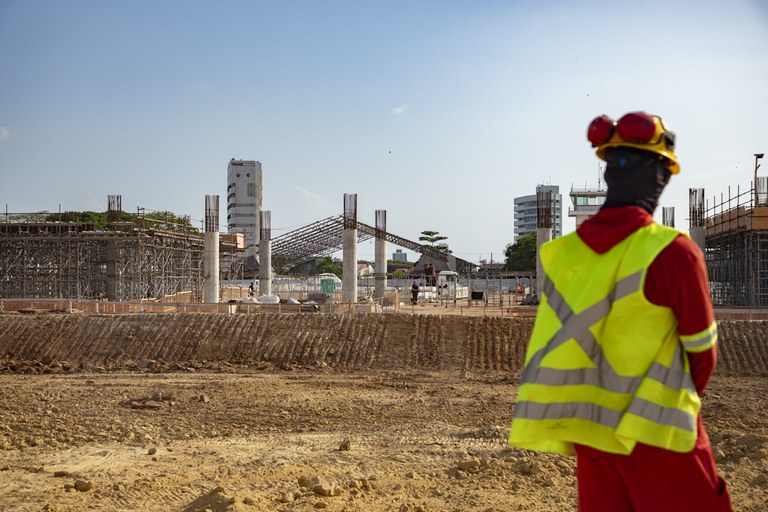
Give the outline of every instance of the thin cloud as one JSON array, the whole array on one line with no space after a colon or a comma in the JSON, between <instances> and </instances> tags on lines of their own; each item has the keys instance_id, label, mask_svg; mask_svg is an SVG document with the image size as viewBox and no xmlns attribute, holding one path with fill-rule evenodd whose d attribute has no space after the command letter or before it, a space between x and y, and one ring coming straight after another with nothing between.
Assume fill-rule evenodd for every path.
<instances>
[{"instance_id":1,"label":"thin cloud","mask_svg":"<svg viewBox=\"0 0 768 512\"><path fill-rule=\"evenodd\" d=\"M403 105L393 108L390 112L391 115L398 116L402 115L406 110L407 108L407 104L403 104Z\"/></svg>"},{"instance_id":2,"label":"thin cloud","mask_svg":"<svg viewBox=\"0 0 768 512\"><path fill-rule=\"evenodd\" d=\"M7 127L1 126L0 127L0 141L4 140L9 139L11 134L9 129Z\"/></svg>"},{"instance_id":3,"label":"thin cloud","mask_svg":"<svg viewBox=\"0 0 768 512\"><path fill-rule=\"evenodd\" d=\"M302 187L296 185L296 189L299 195L300 200L314 213L321 215L325 215L329 212L333 212L333 208L329 201L321 196Z\"/></svg>"}]
</instances>

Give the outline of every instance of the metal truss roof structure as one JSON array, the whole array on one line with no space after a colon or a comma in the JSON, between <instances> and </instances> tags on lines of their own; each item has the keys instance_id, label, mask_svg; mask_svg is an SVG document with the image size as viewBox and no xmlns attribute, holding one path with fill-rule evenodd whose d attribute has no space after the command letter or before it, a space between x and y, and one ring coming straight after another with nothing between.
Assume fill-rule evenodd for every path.
<instances>
[{"instance_id":1,"label":"metal truss roof structure","mask_svg":"<svg viewBox=\"0 0 768 512\"><path fill-rule=\"evenodd\" d=\"M343 214L327 218L281 235L272 239L272 266L279 271L286 271L292 267L314 258L329 256L343 248L343 241L344 219ZM387 241L396 245L441 261L447 261L450 255L443 252L432 246L417 243L387 232L378 229L357 221L358 243L377 237L383 238ZM468 272L477 265L459 258L455 258L458 272Z\"/></svg>"}]
</instances>

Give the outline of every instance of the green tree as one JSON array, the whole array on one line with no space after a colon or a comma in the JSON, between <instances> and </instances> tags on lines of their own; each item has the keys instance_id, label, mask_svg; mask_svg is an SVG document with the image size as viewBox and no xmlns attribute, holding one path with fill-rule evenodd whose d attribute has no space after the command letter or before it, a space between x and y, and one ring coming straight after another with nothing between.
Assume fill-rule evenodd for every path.
<instances>
[{"instance_id":1,"label":"green tree","mask_svg":"<svg viewBox=\"0 0 768 512\"><path fill-rule=\"evenodd\" d=\"M107 224L107 216L105 212L83 211L66 211L59 213L49 213L45 219L46 222L54 222L58 221L91 224L96 228L104 228Z\"/></svg>"},{"instance_id":2,"label":"green tree","mask_svg":"<svg viewBox=\"0 0 768 512\"><path fill-rule=\"evenodd\" d=\"M316 265L316 274L327 273L333 273L341 278L343 269L341 264L336 262L329 256L328 256L319 260Z\"/></svg>"},{"instance_id":3,"label":"green tree","mask_svg":"<svg viewBox=\"0 0 768 512\"><path fill-rule=\"evenodd\" d=\"M436 242L442 241L447 239L449 237L440 235L438 231L426 230L421 232L421 236L419 238L420 241L425 241L430 243L430 245L434 247Z\"/></svg>"},{"instance_id":4,"label":"green tree","mask_svg":"<svg viewBox=\"0 0 768 512\"><path fill-rule=\"evenodd\" d=\"M57 213L44 212L29 214L13 215L13 222L70 222L90 224L97 228L103 228L108 227L108 212L83 211L68 211ZM169 211L153 211L146 215L124 212L119 212L120 219L124 222L133 222L142 223L146 226L167 230L195 233L200 233L199 229L192 227L190 216L179 216Z\"/></svg>"},{"instance_id":5,"label":"green tree","mask_svg":"<svg viewBox=\"0 0 768 512\"><path fill-rule=\"evenodd\" d=\"M150 225L162 229L187 232L199 232L199 230L191 225L191 221L189 216L178 216L172 212L168 211L152 211L143 216L140 217L146 225Z\"/></svg>"},{"instance_id":6,"label":"green tree","mask_svg":"<svg viewBox=\"0 0 768 512\"><path fill-rule=\"evenodd\" d=\"M506 262L505 266L507 270L514 271L535 271L536 265L536 233L534 232L519 238L516 243L507 245L505 249Z\"/></svg>"},{"instance_id":7,"label":"green tree","mask_svg":"<svg viewBox=\"0 0 768 512\"><path fill-rule=\"evenodd\" d=\"M440 235L438 231L426 230L421 232L423 234L419 238L420 241L424 241L429 242L432 247L442 252L450 254L452 251L446 247L441 247L435 246L435 243L441 241L445 240L449 237Z\"/></svg>"}]
</instances>

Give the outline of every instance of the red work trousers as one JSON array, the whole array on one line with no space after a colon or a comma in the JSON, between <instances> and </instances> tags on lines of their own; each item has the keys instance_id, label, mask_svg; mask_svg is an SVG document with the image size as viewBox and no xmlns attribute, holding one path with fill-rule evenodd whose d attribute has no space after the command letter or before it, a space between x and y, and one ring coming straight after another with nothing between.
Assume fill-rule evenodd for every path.
<instances>
[{"instance_id":1,"label":"red work trousers","mask_svg":"<svg viewBox=\"0 0 768 512\"><path fill-rule=\"evenodd\" d=\"M693 451L686 453L679 453L639 444L635 448L632 454L626 456L608 453L582 446L576 446L579 512L732 512L729 494L725 482L717 473L715 463L706 433L699 431L706 439L700 439Z\"/></svg>"}]
</instances>

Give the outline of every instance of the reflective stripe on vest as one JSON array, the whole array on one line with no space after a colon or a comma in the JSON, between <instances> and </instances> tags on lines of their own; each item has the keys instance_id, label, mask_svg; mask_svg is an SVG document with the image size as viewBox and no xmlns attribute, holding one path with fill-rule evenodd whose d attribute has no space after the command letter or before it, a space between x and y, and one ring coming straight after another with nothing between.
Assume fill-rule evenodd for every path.
<instances>
[{"instance_id":1,"label":"reflective stripe on vest","mask_svg":"<svg viewBox=\"0 0 768 512\"><path fill-rule=\"evenodd\" d=\"M696 393L690 374L685 370L681 345L677 345L670 367L654 362L645 376L623 376L616 373L589 328L606 317L615 301L640 290L642 283L642 270L618 281L608 295L580 313L576 315L547 275L544 279L543 292L562 325L546 344L531 357L521 377L521 385L527 383L554 386L588 384L616 393L635 394L644 378L652 379L673 390L686 390ZM589 402L561 402L544 404L524 401L517 404L516 417L535 420L573 418L585 419L612 428L617 427L624 413ZM696 426L695 416L678 409L669 408L635 397L626 412L631 413L655 423L674 426L694 433ZM546 355L570 339L574 340L597 368L560 369L541 368L540 364ZM699 344L699 339L691 342Z\"/></svg>"},{"instance_id":2,"label":"reflective stripe on vest","mask_svg":"<svg viewBox=\"0 0 768 512\"><path fill-rule=\"evenodd\" d=\"M717 340L717 333L716 324L713 323L710 327L696 334L680 336L680 341L686 349L688 351L696 352L709 349Z\"/></svg>"}]
</instances>

